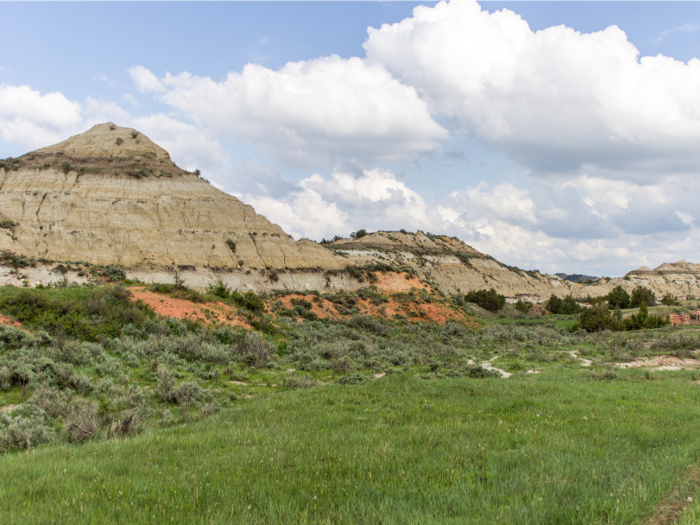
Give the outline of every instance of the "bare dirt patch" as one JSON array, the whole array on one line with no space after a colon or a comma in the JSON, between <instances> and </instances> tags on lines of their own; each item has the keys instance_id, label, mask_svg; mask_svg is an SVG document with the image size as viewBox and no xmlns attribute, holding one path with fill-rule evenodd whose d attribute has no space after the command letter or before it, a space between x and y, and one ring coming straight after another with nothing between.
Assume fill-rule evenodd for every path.
<instances>
[{"instance_id":1,"label":"bare dirt patch","mask_svg":"<svg viewBox=\"0 0 700 525\"><path fill-rule=\"evenodd\" d=\"M178 299L156 293L143 289L131 289L134 299L142 301L147 304L158 314L162 316L214 324L220 323L244 326L248 326L244 319L237 313L235 308L220 302L200 303L194 303L188 300Z\"/></svg>"},{"instance_id":2,"label":"bare dirt patch","mask_svg":"<svg viewBox=\"0 0 700 525\"><path fill-rule=\"evenodd\" d=\"M667 370L696 369L700 368L700 361L694 359L680 358L673 356L657 356L649 359L642 359L627 363L618 363L615 365L619 368L639 368L637 367L653 368L660 371Z\"/></svg>"},{"instance_id":3,"label":"bare dirt patch","mask_svg":"<svg viewBox=\"0 0 700 525\"><path fill-rule=\"evenodd\" d=\"M10 326L21 329L22 327L21 323L1 314L0 315L0 324L8 326Z\"/></svg>"},{"instance_id":4,"label":"bare dirt patch","mask_svg":"<svg viewBox=\"0 0 700 525\"><path fill-rule=\"evenodd\" d=\"M439 324L443 324L449 320L454 320L470 328L479 329L478 322L466 314L443 303L433 301L429 303L420 299L413 301L399 301L387 295L388 301L380 304L374 304L371 300L357 298L355 307L360 315L367 315L375 317L392 319L396 316L402 316L411 321L433 322ZM320 319L332 319L339 320L351 318L353 314L345 313L348 309L338 309L333 302L318 296L295 294L291 294L272 300L273 303L279 300L285 309L294 309L294 301L305 300L313 305L308 310L312 312ZM269 309L272 304L267 304ZM409 291L413 288L409 286Z\"/></svg>"},{"instance_id":5,"label":"bare dirt patch","mask_svg":"<svg viewBox=\"0 0 700 525\"><path fill-rule=\"evenodd\" d=\"M416 277L406 273L395 273L376 273L377 280L374 284L381 290L388 293L408 292L413 288L431 290L430 286L422 282Z\"/></svg>"}]
</instances>

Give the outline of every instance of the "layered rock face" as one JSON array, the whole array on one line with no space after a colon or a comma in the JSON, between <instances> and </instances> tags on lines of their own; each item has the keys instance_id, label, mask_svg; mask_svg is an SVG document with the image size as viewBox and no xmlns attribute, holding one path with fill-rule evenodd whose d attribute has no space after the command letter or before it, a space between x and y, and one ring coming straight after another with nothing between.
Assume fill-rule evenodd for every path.
<instances>
[{"instance_id":1,"label":"layered rock face","mask_svg":"<svg viewBox=\"0 0 700 525\"><path fill-rule=\"evenodd\" d=\"M103 265L115 264L136 271L152 268L194 270L198 268L236 270L275 268L302 269L320 267L331 269L344 267L345 261L325 248L309 240L295 241L282 230L236 198L216 189L197 175L178 168L165 150L137 131L105 123L60 143L5 162L0 169L0 219L17 224L0 231L0 250L61 261L78 260Z\"/></svg>"},{"instance_id":2,"label":"layered rock face","mask_svg":"<svg viewBox=\"0 0 700 525\"><path fill-rule=\"evenodd\" d=\"M700 265L680 261L672 264L664 263L654 270L644 267L631 272L622 278L602 278L590 284L577 283L566 281L555 275L548 275L535 271L525 271L505 265L454 238L442 236L396 232L378 232L355 239L341 239L332 244L331 248L344 256L353 264L383 263L411 266L421 278L433 282L445 293L465 293L469 291L494 288L511 303L519 299L540 302L547 300L552 294L562 297L570 294L577 298L594 297L608 294L614 287L621 286L630 293L636 286L644 286L655 292L658 299L669 293L680 298L693 297L700 298Z\"/></svg>"},{"instance_id":3,"label":"layered rock face","mask_svg":"<svg viewBox=\"0 0 700 525\"><path fill-rule=\"evenodd\" d=\"M564 296L572 292L569 283L555 276L547 276L535 271L526 272L515 268L510 268L457 239L445 236L427 235L423 233L377 232L359 238L338 240L329 247L341 254L354 264L382 263L410 267L423 279L433 282L444 292L449 294L466 293L471 290L494 288L513 302L518 299L540 301L548 298L553 294Z\"/></svg>"},{"instance_id":4,"label":"layered rock face","mask_svg":"<svg viewBox=\"0 0 700 525\"><path fill-rule=\"evenodd\" d=\"M116 265L126 269L129 277L148 282L172 282L176 274L190 286L202 289L219 278L234 289L264 292L275 289L312 290L337 289L353 290L369 285L366 281L354 278L352 272L336 272L350 264L360 265L376 263L410 267L422 278L450 294L493 288L513 302L520 298L536 302L548 299L551 295L583 297L604 295L619 284L630 292L637 285L650 287L660 298L668 292L679 297L700 296L700 266L682 261L652 269L643 267L617 279L602 279L588 285L565 281L556 276L509 267L452 237L400 232L379 232L333 243L330 250L308 239L296 241L240 200L213 187L195 173L186 172L175 165L167 152L138 131L106 123L58 144L0 162L0 251L57 261L83 261L99 265ZM67 278L78 283L88 278L77 271L55 273L55 262L13 272L10 267L0 267L0 284L38 284Z\"/></svg>"}]
</instances>

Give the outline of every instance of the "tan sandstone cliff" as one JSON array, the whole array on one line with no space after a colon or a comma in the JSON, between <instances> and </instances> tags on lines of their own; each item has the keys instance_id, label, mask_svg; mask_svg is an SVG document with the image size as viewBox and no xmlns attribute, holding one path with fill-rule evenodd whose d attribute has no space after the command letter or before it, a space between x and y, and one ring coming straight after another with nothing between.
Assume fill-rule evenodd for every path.
<instances>
[{"instance_id":1,"label":"tan sandstone cliff","mask_svg":"<svg viewBox=\"0 0 700 525\"><path fill-rule=\"evenodd\" d=\"M620 279L600 280L591 285L574 284L551 275L509 267L454 238L406 232L379 232L333 243L329 249L305 238L298 242L240 200L215 188L197 175L178 168L165 150L137 131L106 122L58 144L0 162L0 251L56 261L84 261L99 265L116 265L126 269L130 278L150 282L173 282L176 275L190 286L202 289L219 278L234 289L263 292L275 289L312 290L339 289L351 290L367 286L368 282L353 277L353 273L337 271L347 266L377 263L409 267L448 294L465 293L471 290L494 288L513 302L520 298L533 301L545 301L551 294L581 297L607 294L617 284L631 291L637 285L650 287L661 297L668 292L681 297L700 296L700 266L684 262L662 265L655 270L641 268ZM30 286L66 278L80 283L88 278L75 267L42 262L20 271L0 265L0 284L26 284Z\"/></svg>"},{"instance_id":2,"label":"tan sandstone cliff","mask_svg":"<svg viewBox=\"0 0 700 525\"><path fill-rule=\"evenodd\" d=\"M196 268L222 269L307 268L311 267L340 268L345 262L323 247L309 240L295 241L281 229L235 197L218 190L194 174L182 170L172 162L168 153L138 131L105 123L58 144L29 153L9 162L0 171L0 218L18 223L0 235L0 249L57 260L79 260L101 265L114 264L133 270L141 268L181 269Z\"/></svg>"}]
</instances>

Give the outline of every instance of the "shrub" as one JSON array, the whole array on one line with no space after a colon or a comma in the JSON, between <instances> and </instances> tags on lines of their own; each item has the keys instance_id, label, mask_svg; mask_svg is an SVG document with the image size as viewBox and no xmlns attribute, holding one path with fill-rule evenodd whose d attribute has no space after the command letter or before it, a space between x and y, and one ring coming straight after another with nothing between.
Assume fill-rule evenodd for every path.
<instances>
[{"instance_id":1,"label":"shrub","mask_svg":"<svg viewBox=\"0 0 700 525\"><path fill-rule=\"evenodd\" d=\"M19 225L15 222L9 219L2 219L4 220L0 220L0 228L5 229L9 229Z\"/></svg>"},{"instance_id":2,"label":"shrub","mask_svg":"<svg viewBox=\"0 0 700 525\"><path fill-rule=\"evenodd\" d=\"M631 296L630 305L635 308L640 307L643 303L649 306L654 306L656 302L656 298L654 292L645 287L637 286L633 291Z\"/></svg>"},{"instance_id":3,"label":"shrub","mask_svg":"<svg viewBox=\"0 0 700 525\"><path fill-rule=\"evenodd\" d=\"M355 232L352 232L350 236L351 238L355 238L358 239L367 235L367 231L364 229L362 229Z\"/></svg>"},{"instance_id":4,"label":"shrub","mask_svg":"<svg viewBox=\"0 0 700 525\"><path fill-rule=\"evenodd\" d=\"M522 313L526 313L529 312L532 307L532 302L528 301L523 301L519 299L516 303L515 306L516 310Z\"/></svg>"},{"instance_id":5,"label":"shrub","mask_svg":"<svg viewBox=\"0 0 700 525\"><path fill-rule=\"evenodd\" d=\"M43 290L22 290L0 300L0 307L3 311L12 315L20 321L31 326L42 327L50 332L64 331L66 335L83 340L96 341L99 336L117 337L128 324L140 325L153 314L146 304L130 301L131 293L124 287L104 287L90 292L83 300L70 296L51 297Z\"/></svg>"},{"instance_id":6,"label":"shrub","mask_svg":"<svg viewBox=\"0 0 700 525\"><path fill-rule=\"evenodd\" d=\"M53 434L47 424L45 412L36 406L28 405L16 409L12 414L4 413L0 416L0 451L7 451L13 449L28 449L49 441L53 438Z\"/></svg>"},{"instance_id":7,"label":"shrub","mask_svg":"<svg viewBox=\"0 0 700 525\"><path fill-rule=\"evenodd\" d=\"M237 252L236 251L236 242L229 238L228 237L225 241L228 246L232 252L233 253Z\"/></svg>"},{"instance_id":8,"label":"shrub","mask_svg":"<svg viewBox=\"0 0 700 525\"><path fill-rule=\"evenodd\" d=\"M247 292L243 295L235 291L231 293L231 298L237 306L244 308L257 315L264 313L265 309L265 304L263 300L253 292Z\"/></svg>"},{"instance_id":9,"label":"shrub","mask_svg":"<svg viewBox=\"0 0 700 525\"><path fill-rule=\"evenodd\" d=\"M606 298L608 302L611 309L619 308L624 309L630 307L630 296L626 290L621 286L617 286L607 294Z\"/></svg>"},{"instance_id":10,"label":"shrub","mask_svg":"<svg viewBox=\"0 0 700 525\"><path fill-rule=\"evenodd\" d=\"M127 278L125 271L112 265L106 266L96 266L98 265L90 267L90 274L101 277L103 277L109 282L119 282L123 281Z\"/></svg>"},{"instance_id":11,"label":"shrub","mask_svg":"<svg viewBox=\"0 0 700 525\"><path fill-rule=\"evenodd\" d=\"M667 320L653 315L649 315L647 304L642 301L639 312L636 315L624 320L623 327L626 330L635 330L659 328L669 324Z\"/></svg>"},{"instance_id":12,"label":"shrub","mask_svg":"<svg viewBox=\"0 0 700 525\"><path fill-rule=\"evenodd\" d=\"M63 162L60 166L60 170L65 174L67 174L72 171L76 171L76 170L71 164L67 162Z\"/></svg>"},{"instance_id":13,"label":"shrub","mask_svg":"<svg viewBox=\"0 0 700 525\"><path fill-rule=\"evenodd\" d=\"M476 304L481 307L489 311L494 312L501 309L505 304L505 297L497 293L493 288L489 290L470 291L465 297L465 301Z\"/></svg>"},{"instance_id":14,"label":"shrub","mask_svg":"<svg viewBox=\"0 0 700 525\"><path fill-rule=\"evenodd\" d=\"M598 304L589 309L584 309L580 315L579 321L572 327L572 330L583 329L589 332L598 332L604 330L620 330L621 326L619 315L619 309L614 316L613 312L603 304Z\"/></svg>"},{"instance_id":15,"label":"shrub","mask_svg":"<svg viewBox=\"0 0 700 525\"><path fill-rule=\"evenodd\" d=\"M247 332L242 340L237 344L236 351L240 356L242 361L249 366L254 366L258 368L265 366L274 350L271 344L266 341L259 333L253 332Z\"/></svg>"},{"instance_id":16,"label":"shrub","mask_svg":"<svg viewBox=\"0 0 700 525\"><path fill-rule=\"evenodd\" d=\"M207 293L213 295L222 299L227 299L231 295L231 291L229 287L219 278L216 283L212 284L210 283L207 287Z\"/></svg>"},{"instance_id":17,"label":"shrub","mask_svg":"<svg viewBox=\"0 0 700 525\"><path fill-rule=\"evenodd\" d=\"M78 397L72 401L66 420L64 431L68 441L75 442L82 442L87 439L95 437L99 425L97 413L97 406L94 402Z\"/></svg>"},{"instance_id":18,"label":"shrub","mask_svg":"<svg viewBox=\"0 0 700 525\"><path fill-rule=\"evenodd\" d=\"M662 304L666 306L679 306L680 304L679 300L674 295L670 294L666 294L661 301Z\"/></svg>"},{"instance_id":19,"label":"shrub","mask_svg":"<svg viewBox=\"0 0 700 525\"><path fill-rule=\"evenodd\" d=\"M581 309L580 305L576 301L571 295L567 295L563 300L553 294L552 294L546 305L547 308L551 313L556 314L570 315L578 313Z\"/></svg>"},{"instance_id":20,"label":"shrub","mask_svg":"<svg viewBox=\"0 0 700 525\"><path fill-rule=\"evenodd\" d=\"M120 137L118 137L115 142L117 146L120 146L125 141Z\"/></svg>"},{"instance_id":21,"label":"shrub","mask_svg":"<svg viewBox=\"0 0 700 525\"><path fill-rule=\"evenodd\" d=\"M186 410L199 401L204 398L206 393L205 390L200 387L199 383L196 381L187 381L182 383L176 388L175 388L173 393L176 400L179 405Z\"/></svg>"}]
</instances>

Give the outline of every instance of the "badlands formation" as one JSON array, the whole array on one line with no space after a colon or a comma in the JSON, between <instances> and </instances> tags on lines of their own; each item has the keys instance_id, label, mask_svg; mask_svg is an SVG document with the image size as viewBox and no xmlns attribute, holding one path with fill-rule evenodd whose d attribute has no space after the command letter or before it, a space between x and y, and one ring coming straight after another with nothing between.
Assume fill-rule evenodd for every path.
<instances>
[{"instance_id":1,"label":"badlands formation","mask_svg":"<svg viewBox=\"0 0 700 525\"><path fill-rule=\"evenodd\" d=\"M8 265L0 266L0 284L33 285L66 278L79 283L87 278L78 266L67 261L82 261L95 265L115 265L125 270L129 278L149 282L174 282L176 277L199 289L218 279L241 291L356 289L370 285L350 267L379 263L397 267L410 267L422 279L430 282L448 294L465 293L473 289L494 288L514 302L519 298L535 301L546 300L551 294L580 296L605 294L619 284L631 291L637 284L650 287L659 295L700 296L700 266L684 262L665 264L654 270L641 268L620 279L601 279L590 285L571 283L554 276L508 267L454 238L405 232L379 232L358 238L337 240L327 248L308 239L297 241L235 197L214 188L197 173L186 172L175 165L168 153L140 132L106 122L58 144L0 162L0 253L33 257L35 265L17 270Z\"/></svg>"}]
</instances>

